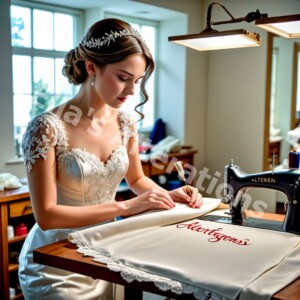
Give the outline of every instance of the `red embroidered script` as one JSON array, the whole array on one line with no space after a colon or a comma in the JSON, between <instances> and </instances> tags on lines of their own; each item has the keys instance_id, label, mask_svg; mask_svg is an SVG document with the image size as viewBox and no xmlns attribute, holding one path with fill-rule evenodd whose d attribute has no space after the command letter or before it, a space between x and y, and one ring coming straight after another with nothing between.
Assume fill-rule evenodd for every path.
<instances>
[{"instance_id":1,"label":"red embroidered script","mask_svg":"<svg viewBox=\"0 0 300 300\"><path fill-rule=\"evenodd\" d=\"M192 223L187 224L183 223L175 226L179 229L187 229L201 233L209 236L208 241L210 242L214 242L225 241L233 243L237 245L246 246L250 245L249 240L250 239L239 239L220 232L223 231L223 228L212 229L208 228L204 228L201 224L197 221Z\"/></svg>"}]
</instances>

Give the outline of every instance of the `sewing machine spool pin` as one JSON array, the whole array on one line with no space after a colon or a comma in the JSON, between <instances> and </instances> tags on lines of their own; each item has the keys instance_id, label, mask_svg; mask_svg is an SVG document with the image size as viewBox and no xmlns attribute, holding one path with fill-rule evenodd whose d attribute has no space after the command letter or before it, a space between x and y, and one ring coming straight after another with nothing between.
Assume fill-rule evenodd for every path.
<instances>
[{"instance_id":1,"label":"sewing machine spool pin","mask_svg":"<svg viewBox=\"0 0 300 300\"><path fill-rule=\"evenodd\" d=\"M229 213L231 217L231 224L247 224L247 219L243 207L243 196L249 188L265 188L277 190L283 192L287 198L287 207L285 219L281 225L283 231L300 234L300 170L296 168L281 170L275 170L251 174L248 174L242 171L238 165L234 165L232 160L230 164L225 166L224 175L224 189L225 193L222 199L223 203L229 204L230 209Z\"/></svg>"}]
</instances>

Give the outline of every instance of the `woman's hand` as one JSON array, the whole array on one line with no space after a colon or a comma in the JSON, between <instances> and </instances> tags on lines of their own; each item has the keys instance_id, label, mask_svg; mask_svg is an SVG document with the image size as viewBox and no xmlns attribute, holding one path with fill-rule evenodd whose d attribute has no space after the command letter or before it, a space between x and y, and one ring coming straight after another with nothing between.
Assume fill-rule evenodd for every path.
<instances>
[{"instance_id":1,"label":"woman's hand","mask_svg":"<svg viewBox=\"0 0 300 300\"><path fill-rule=\"evenodd\" d=\"M188 203L190 207L195 208L199 208L201 207L203 202L202 195L199 193L197 188L190 186L188 186L188 188L185 186L178 188L171 191L169 191L169 195L172 197L173 201L183 203ZM190 197L189 194L189 190L192 191L192 195Z\"/></svg>"},{"instance_id":2,"label":"woman's hand","mask_svg":"<svg viewBox=\"0 0 300 300\"><path fill-rule=\"evenodd\" d=\"M129 200L118 202L122 205L124 212L122 215L124 217L133 215L144 212L149 210L160 209L170 209L175 207L174 201L167 191L157 188L153 188L148 191L140 195Z\"/></svg>"}]
</instances>

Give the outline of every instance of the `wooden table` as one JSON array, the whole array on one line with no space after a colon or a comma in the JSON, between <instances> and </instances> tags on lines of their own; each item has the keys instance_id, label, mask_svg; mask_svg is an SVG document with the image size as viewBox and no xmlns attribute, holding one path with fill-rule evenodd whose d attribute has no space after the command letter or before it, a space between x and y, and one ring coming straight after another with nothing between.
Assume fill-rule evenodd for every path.
<instances>
[{"instance_id":1,"label":"wooden table","mask_svg":"<svg viewBox=\"0 0 300 300\"><path fill-rule=\"evenodd\" d=\"M179 160L182 161L183 166L189 166L187 165L194 166L194 157L197 152L198 151L192 148L188 148L186 149L182 149L177 152L166 153L160 157L152 157L148 155L141 155L141 161L143 170L146 176L150 177L158 175L169 174L176 170L174 167L174 163Z\"/></svg>"},{"instance_id":2,"label":"wooden table","mask_svg":"<svg viewBox=\"0 0 300 300\"><path fill-rule=\"evenodd\" d=\"M105 265L93 261L91 257L85 257L81 254L77 252L77 246L65 240L64 240L36 249L33 254L35 262L74 272L115 283L125 286L125 299L141 299L141 292L140 292L139 296L132 296L131 291L144 291L169 297L175 299L196 299L191 295L184 294L180 296L171 292L165 292L160 290L152 283L139 282L135 281L131 283L126 282L120 275L120 273L111 271ZM300 300L300 278L287 287L273 295L272 299L281 300ZM264 215L264 219L282 221L284 217L284 215L265 213ZM130 295L127 298L126 295Z\"/></svg>"}]
</instances>

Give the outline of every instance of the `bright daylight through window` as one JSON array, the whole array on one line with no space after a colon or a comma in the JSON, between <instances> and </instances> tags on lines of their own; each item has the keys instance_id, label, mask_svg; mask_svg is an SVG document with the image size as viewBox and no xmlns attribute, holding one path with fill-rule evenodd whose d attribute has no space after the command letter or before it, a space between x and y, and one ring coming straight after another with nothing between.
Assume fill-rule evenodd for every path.
<instances>
[{"instance_id":1,"label":"bright daylight through window","mask_svg":"<svg viewBox=\"0 0 300 300\"><path fill-rule=\"evenodd\" d=\"M11 5L11 41L13 49L13 91L14 113L14 128L16 151L17 156L21 157L21 149L20 145L24 131L28 123L33 117L58 105L68 100L74 96L78 88L68 83L67 79L62 74L62 69L65 53L76 46L78 34L77 30L80 29L80 13L68 13L59 11L54 7L48 10L43 7L41 8L19 5ZM137 124L139 128L150 128L154 122L154 107L155 83L153 75L147 83L147 90L149 97L149 101L144 105L138 108L141 112L145 114L145 119ZM155 57L157 27L148 22L131 19L128 22L136 29L140 31L152 53ZM124 109L130 111L139 119L139 115L133 112L134 106L142 101L138 84L134 98L126 102Z\"/></svg>"},{"instance_id":2,"label":"bright daylight through window","mask_svg":"<svg viewBox=\"0 0 300 300\"><path fill-rule=\"evenodd\" d=\"M13 50L13 90L14 112L14 127L17 155L20 155L20 143L25 129L29 121L35 116L69 99L76 93L75 88L68 83L67 79L61 73L65 52L74 47L76 22L77 20L75 15L19 6L11 5L11 39Z\"/></svg>"}]
</instances>

